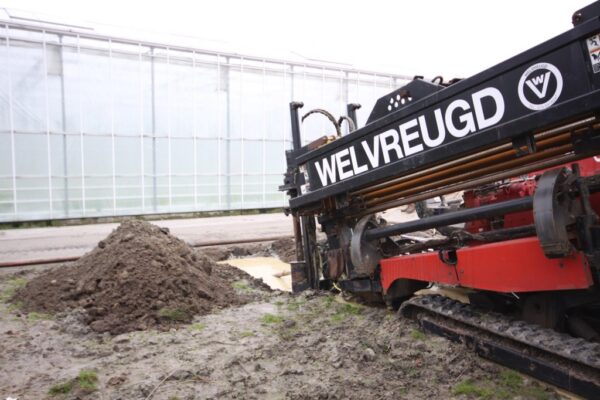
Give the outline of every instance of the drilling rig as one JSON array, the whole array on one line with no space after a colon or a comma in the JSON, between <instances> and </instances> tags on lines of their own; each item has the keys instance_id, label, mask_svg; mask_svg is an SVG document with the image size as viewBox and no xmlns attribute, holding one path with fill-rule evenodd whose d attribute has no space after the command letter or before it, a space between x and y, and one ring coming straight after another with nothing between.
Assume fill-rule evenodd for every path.
<instances>
[{"instance_id":1,"label":"drilling rig","mask_svg":"<svg viewBox=\"0 0 600 400\"><path fill-rule=\"evenodd\" d=\"M590 399L600 397L600 156L600 1L574 12L572 29L467 79L445 82L439 77L429 81L420 77L377 100L364 126L356 128L357 103L347 105L347 115L338 119L323 109L308 112L327 115L337 132L304 145L301 138L300 102L290 103L293 149L286 152L287 168L281 189L289 194L289 212L293 217L297 259L292 265L292 290L337 288L398 309L401 316L414 319L423 329L463 343L482 356ZM421 219L390 224L378 213L408 204L417 204ZM443 295L445 288L461 289L464 298L460 302ZM443 200L450 193L462 193L462 201L450 203ZM437 235L429 237L417 233L434 229ZM342 135L342 122L347 121L349 133ZM318 225L327 240L317 240ZM432 199L442 199L432 208Z\"/></svg>"}]
</instances>

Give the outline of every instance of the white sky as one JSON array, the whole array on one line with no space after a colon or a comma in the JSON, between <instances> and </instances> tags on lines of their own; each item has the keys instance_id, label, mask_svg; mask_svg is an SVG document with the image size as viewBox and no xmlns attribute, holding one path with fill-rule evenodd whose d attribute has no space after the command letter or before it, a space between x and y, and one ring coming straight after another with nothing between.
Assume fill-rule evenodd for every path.
<instances>
[{"instance_id":1,"label":"white sky","mask_svg":"<svg viewBox=\"0 0 600 400\"><path fill-rule=\"evenodd\" d=\"M115 27L122 27L136 31L131 35L143 40L149 32L158 33L165 43L171 41L165 34L197 37L199 46L210 42L213 48L223 45L223 50L277 58L287 58L291 52L310 58L347 63L356 67L408 75L432 76L442 74L446 78L470 76L569 29L572 12L588 4L591 0L502 0L488 1L448 0L392 1L374 0L357 2L332 0L273 1L214 0L210 1L188 0L152 1L101 0L0 0L0 7L49 14L74 24L111 25L97 30L102 33Z\"/></svg>"}]
</instances>

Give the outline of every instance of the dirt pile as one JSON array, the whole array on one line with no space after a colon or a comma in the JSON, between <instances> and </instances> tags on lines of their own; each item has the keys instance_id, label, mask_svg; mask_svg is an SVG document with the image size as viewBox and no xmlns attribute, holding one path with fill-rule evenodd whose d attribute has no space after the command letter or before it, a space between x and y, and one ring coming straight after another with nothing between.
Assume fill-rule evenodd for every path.
<instances>
[{"instance_id":1,"label":"dirt pile","mask_svg":"<svg viewBox=\"0 0 600 400\"><path fill-rule=\"evenodd\" d=\"M273 242L271 246L271 251L277 255L281 260L288 263L292 261L296 260L296 249L295 240L292 236L287 238L283 238Z\"/></svg>"},{"instance_id":2,"label":"dirt pile","mask_svg":"<svg viewBox=\"0 0 600 400\"><path fill-rule=\"evenodd\" d=\"M214 246L202 248L202 253L217 261L223 261L231 258L256 257L277 257L287 263L296 260L296 247L294 237L286 237L274 241L271 243L252 243L224 246Z\"/></svg>"},{"instance_id":3,"label":"dirt pile","mask_svg":"<svg viewBox=\"0 0 600 400\"><path fill-rule=\"evenodd\" d=\"M37 277L17 292L13 300L22 304L24 310L51 313L82 307L87 311L89 327L94 331L115 334L155 327L163 327L191 320L194 315L207 313L217 308L246 302L244 298L238 296L232 288L229 279L240 279L240 274L231 274L229 270L217 271L220 267L211 259L197 252L181 240L169 234L168 230L143 221L131 220L122 224L95 248L73 264L52 270Z\"/></svg>"}]
</instances>

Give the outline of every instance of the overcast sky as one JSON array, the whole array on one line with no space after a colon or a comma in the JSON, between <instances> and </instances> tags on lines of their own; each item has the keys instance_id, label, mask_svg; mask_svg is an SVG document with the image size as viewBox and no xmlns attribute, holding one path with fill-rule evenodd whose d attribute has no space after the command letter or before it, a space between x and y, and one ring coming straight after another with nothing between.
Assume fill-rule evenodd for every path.
<instances>
[{"instance_id":1,"label":"overcast sky","mask_svg":"<svg viewBox=\"0 0 600 400\"><path fill-rule=\"evenodd\" d=\"M24 10L63 18L73 24L108 25L97 29L102 32L119 26L134 31L133 36L143 39L151 32L169 41L167 34L199 38L197 44L210 43L212 48L222 45L223 50L281 58L292 52L307 58L327 60L350 64L356 67L408 75L421 74L429 77L440 74L447 78L470 76L569 29L573 12L591 2L587 0L560 1L554 0L436 1L432 0L406 1L336 1L332 0L272 1L215 0L209 1L177 0L161 1L91 0L85 1L49 0L0 0L0 6L15 10Z\"/></svg>"}]
</instances>

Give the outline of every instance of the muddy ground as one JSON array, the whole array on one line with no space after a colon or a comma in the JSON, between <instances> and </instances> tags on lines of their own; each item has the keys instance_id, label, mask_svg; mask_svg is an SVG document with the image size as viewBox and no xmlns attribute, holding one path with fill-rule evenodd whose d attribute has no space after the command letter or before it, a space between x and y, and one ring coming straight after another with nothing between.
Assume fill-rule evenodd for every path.
<instances>
[{"instance_id":1,"label":"muddy ground","mask_svg":"<svg viewBox=\"0 0 600 400\"><path fill-rule=\"evenodd\" d=\"M230 283L234 291L254 299L249 303L216 310L208 314L194 317L193 322L166 330L149 329L116 335L94 332L85 324L81 309L55 315L23 311L8 301L12 293L41 272L31 268L18 274L0 274L0 399L99 399L103 400L186 399L403 399L490 398L553 399L562 397L552 389L521 375L473 356L460 346L421 332L413 322L399 319L396 314L381 307L370 307L346 301L339 295L312 292L294 296L288 293L264 290L251 282L238 279ZM213 250L213 257L220 258L231 256L232 250Z\"/></svg>"}]
</instances>

